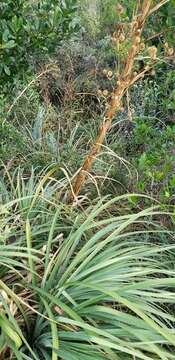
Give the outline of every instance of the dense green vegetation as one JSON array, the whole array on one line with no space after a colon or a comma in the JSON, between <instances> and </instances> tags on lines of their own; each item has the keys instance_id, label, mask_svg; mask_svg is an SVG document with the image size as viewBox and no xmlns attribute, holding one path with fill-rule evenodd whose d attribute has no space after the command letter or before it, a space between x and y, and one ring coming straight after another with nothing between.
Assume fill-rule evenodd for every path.
<instances>
[{"instance_id":1,"label":"dense green vegetation","mask_svg":"<svg viewBox=\"0 0 175 360\"><path fill-rule=\"evenodd\" d=\"M133 30L137 18L150 1L86 0L7 0L0 3L0 161L0 359L39 360L170 360L175 359L175 272L174 268L175 254L174 236L175 208L175 60L174 42L175 6L174 0L150 2L151 13L145 21L143 33L138 41L138 30ZM94 153L94 162L80 188L80 192L76 192L74 187L76 176L105 123L104 119L118 88L125 79L125 69L134 37L139 47L132 62L132 78L139 76L126 90L112 120L112 124L98 153Z\"/></svg>"},{"instance_id":2,"label":"dense green vegetation","mask_svg":"<svg viewBox=\"0 0 175 360\"><path fill-rule=\"evenodd\" d=\"M42 60L43 56L50 55L55 52L55 49L63 39L70 35L77 25L73 20L73 15L75 11L76 0L62 1L54 1L56 0L46 1L7 0L0 4L1 17L0 22L0 52L0 70L1 82L0 87L1 99L5 94L6 97L19 80L26 80L32 73L32 68L37 62Z\"/></svg>"}]
</instances>

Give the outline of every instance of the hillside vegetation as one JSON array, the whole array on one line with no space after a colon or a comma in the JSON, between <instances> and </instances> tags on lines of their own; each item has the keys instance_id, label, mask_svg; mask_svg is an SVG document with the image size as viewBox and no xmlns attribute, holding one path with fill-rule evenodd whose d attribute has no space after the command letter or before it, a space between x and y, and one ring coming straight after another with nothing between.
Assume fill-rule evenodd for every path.
<instances>
[{"instance_id":1,"label":"hillside vegetation","mask_svg":"<svg viewBox=\"0 0 175 360\"><path fill-rule=\"evenodd\" d=\"M7 0L0 3L0 223L0 359L39 360L175 360L175 239L174 235L175 213L175 53L174 45L175 7L174 0L144 0L140 1L110 0Z\"/></svg>"}]
</instances>

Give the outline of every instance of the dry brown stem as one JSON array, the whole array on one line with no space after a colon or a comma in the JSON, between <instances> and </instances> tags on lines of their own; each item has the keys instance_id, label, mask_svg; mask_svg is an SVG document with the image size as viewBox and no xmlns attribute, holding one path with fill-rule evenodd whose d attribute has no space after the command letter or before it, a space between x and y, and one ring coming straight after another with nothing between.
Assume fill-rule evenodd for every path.
<instances>
[{"instance_id":1,"label":"dry brown stem","mask_svg":"<svg viewBox=\"0 0 175 360\"><path fill-rule=\"evenodd\" d=\"M150 15L154 12L155 12L161 8L159 7L161 7L167 3L168 2L170 1L168 0L163 0L161 1L156 5L149 11L149 15Z\"/></svg>"},{"instance_id":2,"label":"dry brown stem","mask_svg":"<svg viewBox=\"0 0 175 360\"><path fill-rule=\"evenodd\" d=\"M140 41L142 32L148 15L150 11L152 0L144 0L142 4L141 10L139 14L134 18L133 22L131 38L131 45L127 55L125 66L123 72L120 77L120 81L117 82L117 86L114 92L114 96L109 104L108 109L106 112L104 120L102 125L100 129L99 128L99 133L93 146L90 152L86 158L82 166L73 183L73 191L69 196L69 201L74 199L79 193L81 188L84 183L87 174L91 169L93 163L100 151L105 138L106 134L110 128L115 114L120 109L121 105L121 100L124 95L130 86L141 77L142 77L147 70L144 70L141 74L134 76L133 73L133 67L136 57L140 50Z\"/></svg>"}]
</instances>

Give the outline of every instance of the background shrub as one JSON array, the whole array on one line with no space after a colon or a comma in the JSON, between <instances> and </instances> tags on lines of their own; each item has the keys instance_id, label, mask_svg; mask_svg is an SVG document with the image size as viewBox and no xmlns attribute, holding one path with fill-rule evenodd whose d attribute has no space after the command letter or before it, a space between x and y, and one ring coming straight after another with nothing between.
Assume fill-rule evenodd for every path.
<instances>
[{"instance_id":1,"label":"background shrub","mask_svg":"<svg viewBox=\"0 0 175 360\"><path fill-rule=\"evenodd\" d=\"M61 1L49 0L38 0L34 1L18 0L9 0L0 2L0 10L1 14L0 23L0 76L1 78L0 93L6 94L19 79L24 79L29 72L30 74L30 67L40 58L49 54L51 55L59 45L62 40L67 37L75 31L77 24L74 16L74 22L72 21L76 10L76 0Z\"/></svg>"}]
</instances>

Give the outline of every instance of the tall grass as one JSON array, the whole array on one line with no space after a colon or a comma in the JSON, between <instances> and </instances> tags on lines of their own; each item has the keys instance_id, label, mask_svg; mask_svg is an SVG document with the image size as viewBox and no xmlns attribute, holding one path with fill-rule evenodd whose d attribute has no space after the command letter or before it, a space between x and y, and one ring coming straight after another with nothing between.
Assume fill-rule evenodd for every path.
<instances>
[{"instance_id":1,"label":"tall grass","mask_svg":"<svg viewBox=\"0 0 175 360\"><path fill-rule=\"evenodd\" d=\"M163 214L157 206L132 213L127 210L121 216L119 210L122 202L126 204L131 195L124 195L111 200L101 199L89 206L81 212L59 201L54 203L56 186L50 172L37 179L32 174L27 182L18 175L8 186L11 199L4 199L1 205L1 235L0 266L1 278L0 282L1 310L0 324L1 328L0 343L0 351L2 359L60 359L69 360L136 359L174 359L175 339L174 323L175 319L173 310L175 291L174 252L173 235L166 230L161 228L157 220L161 215L172 217L165 210Z\"/></svg>"}]
</instances>

